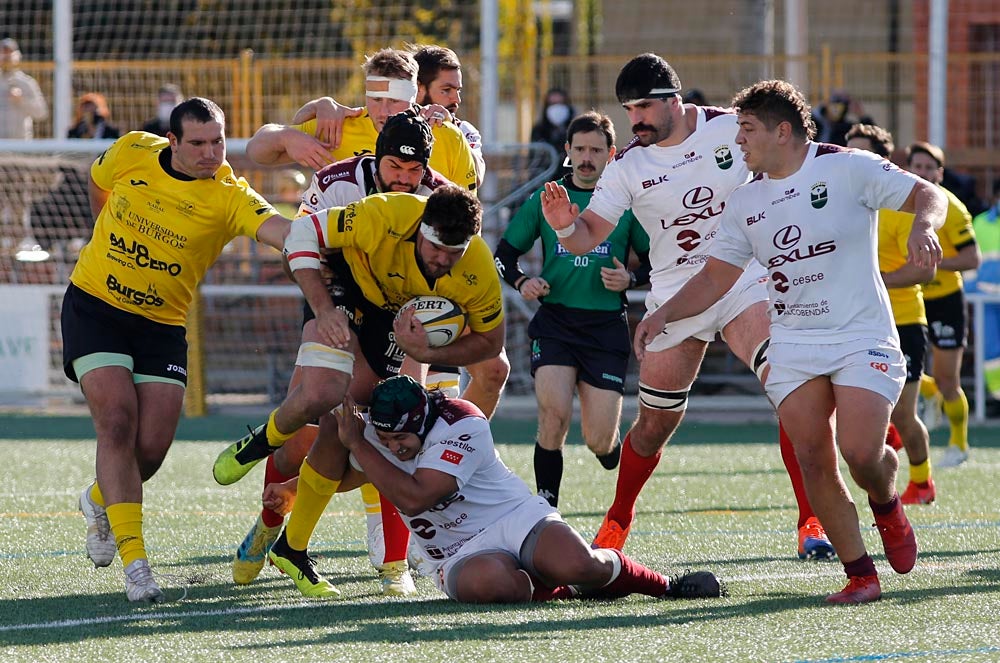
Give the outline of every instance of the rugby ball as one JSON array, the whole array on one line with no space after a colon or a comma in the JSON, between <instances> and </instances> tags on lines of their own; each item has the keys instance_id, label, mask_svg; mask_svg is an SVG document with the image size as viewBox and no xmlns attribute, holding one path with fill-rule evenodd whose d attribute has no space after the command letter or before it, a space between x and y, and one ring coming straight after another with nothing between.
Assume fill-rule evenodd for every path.
<instances>
[{"instance_id":1,"label":"rugby ball","mask_svg":"<svg viewBox=\"0 0 1000 663\"><path fill-rule=\"evenodd\" d=\"M467 313L456 303L446 298L433 295L415 296L400 308L399 313L412 309L417 320L419 320L425 329L430 347L441 347L449 345L461 335L467 325Z\"/></svg>"}]
</instances>

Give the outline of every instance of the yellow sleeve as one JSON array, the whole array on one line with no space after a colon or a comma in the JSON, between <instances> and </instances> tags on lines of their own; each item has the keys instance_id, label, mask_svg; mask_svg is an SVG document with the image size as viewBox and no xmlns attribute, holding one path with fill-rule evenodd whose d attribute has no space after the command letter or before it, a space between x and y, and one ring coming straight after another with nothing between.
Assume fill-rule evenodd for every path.
<instances>
[{"instance_id":1,"label":"yellow sleeve","mask_svg":"<svg viewBox=\"0 0 1000 663\"><path fill-rule=\"evenodd\" d=\"M227 216L230 232L234 235L241 235L256 239L257 231L264 221L279 213L264 197L254 190L244 178L230 175L227 181L224 177L223 182L231 185L233 189L229 203L229 212Z\"/></svg>"},{"instance_id":2,"label":"yellow sleeve","mask_svg":"<svg viewBox=\"0 0 1000 663\"><path fill-rule=\"evenodd\" d=\"M438 172L454 184L472 191L476 191L476 165L472 150L461 131L453 123L446 123L433 128L435 143L429 161L430 167Z\"/></svg>"},{"instance_id":3,"label":"yellow sleeve","mask_svg":"<svg viewBox=\"0 0 1000 663\"><path fill-rule=\"evenodd\" d=\"M130 133L120 138L94 161L91 167L91 175L97 186L106 191L112 191L117 175L115 168L120 154L135 136Z\"/></svg>"}]
</instances>

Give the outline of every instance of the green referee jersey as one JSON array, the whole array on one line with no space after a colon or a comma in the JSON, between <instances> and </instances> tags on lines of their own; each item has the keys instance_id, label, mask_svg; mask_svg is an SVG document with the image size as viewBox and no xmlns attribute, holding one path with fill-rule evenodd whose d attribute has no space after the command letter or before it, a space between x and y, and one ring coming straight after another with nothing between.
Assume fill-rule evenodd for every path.
<instances>
[{"instance_id":1,"label":"green referee jersey","mask_svg":"<svg viewBox=\"0 0 1000 663\"><path fill-rule=\"evenodd\" d=\"M527 254L540 236L542 242L543 268L539 276L550 285L550 292L542 301L585 310L606 311L622 310L624 293L607 290L603 284L600 271L602 267L615 268L613 257L626 265L629 248L644 252L649 252L649 237L629 209L625 212L608 238L587 254L576 256L563 247L542 214L539 189L532 194L513 217L502 238L517 250ZM583 211L588 205L594 191L576 188L568 175L561 181L568 191L569 199Z\"/></svg>"}]
</instances>

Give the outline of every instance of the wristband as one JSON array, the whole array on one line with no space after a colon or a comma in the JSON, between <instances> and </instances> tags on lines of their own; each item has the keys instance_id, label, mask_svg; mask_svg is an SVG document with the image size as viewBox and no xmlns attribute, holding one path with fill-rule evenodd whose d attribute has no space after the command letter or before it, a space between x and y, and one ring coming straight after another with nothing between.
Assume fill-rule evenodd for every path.
<instances>
[{"instance_id":1,"label":"wristband","mask_svg":"<svg viewBox=\"0 0 1000 663\"><path fill-rule=\"evenodd\" d=\"M629 288L633 288L636 286L637 280L636 274L633 272L629 271L628 273L629 277Z\"/></svg>"},{"instance_id":2,"label":"wristband","mask_svg":"<svg viewBox=\"0 0 1000 663\"><path fill-rule=\"evenodd\" d=\"M567 227L562 229L554 229L555 235L560 238L566 238L573 234L576 229L576 224L574 220L574 223Z\"/></svg>"}]
</instances>

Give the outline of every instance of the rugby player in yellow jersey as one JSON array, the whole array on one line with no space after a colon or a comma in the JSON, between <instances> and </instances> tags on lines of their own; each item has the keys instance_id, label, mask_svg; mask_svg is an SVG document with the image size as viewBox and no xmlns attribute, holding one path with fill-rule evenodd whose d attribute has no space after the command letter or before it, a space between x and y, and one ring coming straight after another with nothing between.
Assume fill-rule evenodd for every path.
<instances>
[{"instance_id":1,"label":"rugby player in yellow jersey","mask_svg":"<svg viewBox=\"0 0 1000 663\"><path fill-rule=\"evenodd\" d=\"M889 435L893 435L893 428L905 448L910 467L908 487L901 496L901 502L909 504L919 494L926 504L936 498L929 455L929 436L926 428L917 415L917 404L921 374L924 367L927 345L927 325L921 284L933 279L934 267L919 266L908 260L907 240L915 217L911 214L889 209L880 209L878 220L878 256L880 272L887 289L894 320L900 340L900 346L906 362L906 375L902 392L891 413ZM869 151L888 159L893 150L892 136L887 130L873 125L856 124L846 133L847 147Z\"/></svg>"},{"instance_id":2,"label":"rugby player in yellow jersey","mask_svg":"<svg viewBox=\"0 0 1000 663\"><path fill-rule=\"evenodd\" d=\"M341 404L348 391L354 400L364 405L378 380L398 374L404 355L423 363L447 362L465 365L497 356L503 346L504 334L502 296L490 249L479 235L482 211L476 196L459 187L444 186L425 197L401 193L372 195L342 208L333 208L295 220L284 248L296 280L315 314L318 342L303 350L309 357L303 363L302 382L290 392L277 411L250 435L229 447L217 458L213 471L220 484L234 483L275 448L269 440L285 439L312 419L319 419L319 435L302 464L297 487L298 494L287 525L269 553L270 560L292 578L303 595L333 597L340 592L318 574L307 552L308 542L322 512L341 482L346 457L331 410ZM409 310L396 317L398 309L414 296L433 294L454 300L469 314L469 332L444 348L429 347L424 329ZM337 276L344 289L331 295L319 272L320 249L339 248L350 273Z\"/></svg>"},{"instance_id":3,"label":"rugby player in yellow jersey","mask_svg":"<svg viewBox=\"0 0 1000 663\"><path fill-rule=\"evenodd\" d=\"M248 143L247 153L255 162L267 165L297 162L317 170L331 162L373 153L377 136L388 117L412 107L417 95L417 65L410 53L394 49L382 49L368 58L363 67L366 78L365 108L344 120L339 138L324 142L317 138L316 106L333 101L329 97L310 101L297 113L292 125L267 124L260 128ZM434 125L435 147L429 163L430 167L457 185L473 191L476 187L476 166L472 151L462 132L451 121Z\"/></svg>"},{"instance_id":4,"label":"rugby player in yellow jersey","mask_svg":"<svg viewBox=\"0 0 1000 663\"><path fill-rule=\"evenodd\" d=\"M401 50L383 49L370 56L363 67L366 77L366 107L360 116L348 116L343 121L339 135L324 134L324 143L314 136L318 125L314 117L318 107L326 102L340 105L328 98L314 100L304 105L292 120L304 123L290 126L264 125L248 143L247 151L252 160L265 165L295 162L317 170L332 161L373 152L377 135L388 117L412 107L418 91L418 69L413 54ZM460 130L449 121L433 126L434 146L428 166L456 185L473 190L476 186L476 167L470 146ZM503 350L497 357L483 363L467 366L471 381L461 396L472 401L489 417L494 414L511 368ZM427 380L428 386L451 388L457 393L458 376L453 364L432 367Z\"/></svg>"},{"instance_id":5,"label":"rugby player in yellow jersey","mask_svg":"<svg viewBox=\"0 0 1000 663\"><path fill-rule=\"evenodd\" d=\"M943 258L934 279L923 287L932 346L931 371L933 377L925 376L921 381L920 391L925 400L925 418L937 420L942 409L950 424L949 445L939 464L943 468L962 464L968 458L968 402L960 383L960 373L967 332L967 316L961 271L977 269L981 262L981 255L973 230L971 216L963 203L952 193L940 186L943 176L945 157L942 149L929 143L917 142L907 147L907 169L940 187L949 200L945 224L937 232L943 251Z\"/></svg>"},{"instance_id":6,"label":"rugby player in yellow jersey","mask_svg":"<svg viewBox=\"0 0 1000 663\"><path fill-rule=\"evenodd\" d=\"M165 138L142 132L132 132L119 139L92 165L89 194L96 225L91 239L81 252L64 298L61 316L64 370L70 379L79 382L90 409L97 436L96 481L80 495L80 507L88 524L87 552L96 567L109 566L119 553L125 572L126 593L130 601L164 601L147 560L142 528L142 484L157 472L173 440L183 401L186 379L185 319L194 293L205 272L232 238L243 235L281 249L290 224L241 178L237 178L226 160L225 115L213 101L191 97L171 112L170 131Z\"/></svg>"}]
</instances>

